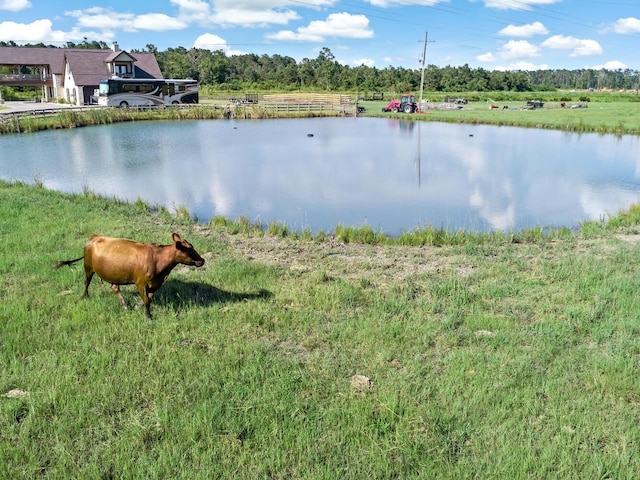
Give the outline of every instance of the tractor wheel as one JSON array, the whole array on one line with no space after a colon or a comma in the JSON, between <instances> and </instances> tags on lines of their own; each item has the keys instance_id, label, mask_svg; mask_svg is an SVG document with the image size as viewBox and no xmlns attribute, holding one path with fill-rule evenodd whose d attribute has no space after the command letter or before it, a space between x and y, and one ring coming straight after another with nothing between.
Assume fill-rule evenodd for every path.
<instances>
[{"instance_id":1,"label":"tractor wheel","mask_svg":"<svg viewBox=\"0 0 640 480\"><path fill-rule=\"evenodd\" d=\"M398 113L399 111L399 109L397 108L393 108L392 111L394 113Z\"/></svg>"},{"instance_id":2,"label":"tractor wheel","mask_svg":"<svg viewBox=\"0 0 640 480\"><path fill-rule=\"evenodd\" d=\"M404 110L405 113L413 113L414 111L414 109L412 105L405 105Z\"/></svg>"}]
</instances>

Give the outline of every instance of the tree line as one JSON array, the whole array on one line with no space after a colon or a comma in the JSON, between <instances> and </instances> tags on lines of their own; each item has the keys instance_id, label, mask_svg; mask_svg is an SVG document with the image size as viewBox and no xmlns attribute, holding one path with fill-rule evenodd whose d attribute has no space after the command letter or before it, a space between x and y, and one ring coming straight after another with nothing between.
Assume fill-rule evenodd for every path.
<instances>
[{"instance_id":1,"label":"tree line","mask_svg":"<svg viewBox=\"0 0 640 480\"><path fill-rule=\"evenodd\" d=\"M289 56L248 54L228 56L221 50L213 51L193 48L188 50L182 47L170 48L165 51L158 51L150 44L146 51L154 51L164 77L183 78L188 77L196 79L203 85L212 85L222 90L274 90L373 91L377 90L401 92L420 90L421 68L388 67L380 68L363 65L353 67L339 63L328 48L323 48L315 59L304 58L299 62ZM424 89L431 92L552 91L559 89L621 89L638 90L640 86L640 71L630 69L606 70L582 69L578 70L554 69L531 71L501 71L465 66L425 66Z\"/></svg>"},{"instance_id":2,"label":"tree line","mask_svg":"<svg viewBox=\"0 0 640 480\"><path fill-rule=\"evenodd\" d=\"M383 68L362 65L353 67L339 63L328 48L323 48L315 59L305 58L298 62L290 56L246 54L227 56L223 50L211 51L207 49L176 47L161 51L149 43L144 49L133 49L129 53L142 52L154 53L164 78L193 78L203 86L210 86L217 90L246 91L268 91L272 90L289 91L359 91L414 92L420 89L421 69L390 66ZM629 69L606 70L582 69L577 70L557 69L530 71L501 71L465 66L425 66L424 90L432 92L479 92L502 91L506 92L553 91L560 89L616 89L638 90L640 86L640 71ZM109 49L108 44L100 41L89 41L85 38L81 43L67 42L63 48ZM0 46L19 46L12 42L0 42ZM27 46L59 48L49 45L35 44Z\"/></svg>"}]
</instances>

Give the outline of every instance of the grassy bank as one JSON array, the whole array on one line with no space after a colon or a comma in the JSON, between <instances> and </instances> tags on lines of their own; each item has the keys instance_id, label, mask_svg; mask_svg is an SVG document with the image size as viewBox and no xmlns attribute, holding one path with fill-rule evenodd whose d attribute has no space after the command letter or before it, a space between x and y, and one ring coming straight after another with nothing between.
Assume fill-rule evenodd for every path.
<instances>
[{"instance_id":1,"label":"grassy bank","mask_svg":"<svg viewBox=\"0 0 640 480\"><path fill-rule=\"evenodd\" d=\"M432 120L459 123L484 124L502 126L514 126L560 130L569 132L586 133L631 134L636 135L640 134L640 104L617 102L608 102L583 104L588 108L561 108L557 103L546 104L544 108L533 110L522 109L520 104L516 102L504 102L504 106L509 108L490 109L488 103L479 103L475 102L465 106L465 110L457 111L429 111Z\"/></svg>"},{"instance_id":2,"label":"grassy bank","mask_svg":"<svg viewBox=\"0 0 640 480\"><path fill-rule=\"evenodd\" d=\"M275 112L258 105L237 107L233 105L225 105L218 102L205 102L195 106L190 106L159 108L92 108L85 110L63 110L57 114L39 115L35 114L17 115L8 115L0 118L0 134L30 133L47 130L111 124L115 123L152 120L157 121L203 120L208 119L248 119L291 118L307 118L315 116L339 116L339 112L326 112L322 113L308 112L284 113Z\"/></svg>"},{"instance_id":3,"label":"grassy bank","mask_svg":"<svg viewBox=\"0 0 640 480\"><path fill-rule=\"evenodd\" d=\"M496 92L480 94L476 92L449 94L429 92L423 96L437 106L447 97L467 97L471 101L461 110L430 110L417 115L382 113L382 109L389 101L362 101L358 104L365 108L363 116L409 118L415 120L503 126L514 126L551 129L582 133L599 133L640 135L640 102L636 93L552 92L540 93ZM339 115L339 111L322 113L302 112L292 113L271 111L260 104L236 106L229 101L230 93L226 96L221 93L217 98L203 98L200 105L190 108L171 108L154 110L120 109L98 109L87 111L65 111L56 116L42 117L28 115L20 118L11 116L0 120L0 134L27 133L48 129L65 128L133 121L156 120L213 119L237 118L246 119L289 118L302 118L319 115ZM533 110L522 109L528 99L538 99L545 102L545 108ZM570 108L572 104L587 108ZM497 105L499 109L490 109L490 105ZM567 108L561 108L563 102Z\"/></svg>"},{"instance_id":4,"label":"grassy bank","mask_svg":"<svg viewBox=\"0 0 640 480\"><path fill-rule=\"evenodd\" d=\"M639 315L640 260L635 209L604 224L588 224L577 234L526 241L442 242L442 246L363 245L326 238L315 241L265 233L233 233L237 229L218 220L209 225L194 225L185 212L150 211L145 203L126 204L89 194L65 195L26 185L0 183L0 297L0 478L452 478L634 478L640 470L639 445L640 396L637 385L640 364ZM81 301L83 268L51 269L56 260L78 257L90 233L101 233L166 244L173 230L188 238L208 262L202 269L177 268L154 299L154 323L147 322L141 309L122 310L108 285L94 279L89 300ZM129 303L139 301L133 287L124 288Z\"/></svg>"},{"instance_id":5,"label":"grassy bank","mask_svg":"<svg viewBox=\"0 0 640 480\"><path fill-rule=\"evenodd\" d=\"M568 95L556 94L538 95L529 93L528 95L506 96L502 98L494 94L492 99L489 94L481 98L476 94L468 94L473 99L460 110L443 110L431 109L416 115L382 113L381 110L388 102L362 102L368 116L379 116L386 117L393 116L443 122L552 129L579 133L640 134L640 103L635 95L592 94L588 96L578 94ZM524 109L527 99L542 99L546 105L540 109L530 110ZM432 105L440 105L442 98L431 98ZM577 104L582 108L570 108ZM455 95L456 99L465 95ZM579 101L585 98L590 101ZM560 107L564 102L565 108ZM490 106L500 107L495 109Z\"/></svg>"}]
</instances>

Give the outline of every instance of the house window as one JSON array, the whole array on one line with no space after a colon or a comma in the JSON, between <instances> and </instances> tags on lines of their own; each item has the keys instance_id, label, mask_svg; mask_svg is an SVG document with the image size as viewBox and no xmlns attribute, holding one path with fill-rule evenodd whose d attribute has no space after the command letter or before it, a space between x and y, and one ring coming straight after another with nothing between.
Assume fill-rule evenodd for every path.
<instances>
[{"instance_id":1,"label":"house window","mask_svg":"<svg viewBox=\"0 0 640 480\"><path fill-rule=\"evenodd\" d=\"M114 72L116 76L123 77L130 77L132 72L131 69L131 64L129 63L116 63L114 66Z\"/></svg>"}]
</instances>

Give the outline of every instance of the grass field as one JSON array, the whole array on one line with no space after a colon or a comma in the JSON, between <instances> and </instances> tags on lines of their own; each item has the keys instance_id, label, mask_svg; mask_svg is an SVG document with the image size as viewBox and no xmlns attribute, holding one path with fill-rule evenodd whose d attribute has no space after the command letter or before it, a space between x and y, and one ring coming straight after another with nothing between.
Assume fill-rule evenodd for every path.
<instances>
[{"instance_id":1,"label":"grass field","mask_svg":"<svg viewBox=\"0 0 640 480\"><path fill-rule=\"evenodd\" d=\"M443 103L444 97L469 98L470 102L460 110L442 110L432 109L417 115L385 113L381 111L392 96L387 93L384 101L374 101L360 100L359 105L365 108L364 116L411 118L417 120L440 121L458 123L471 123L553 129L585 133L640 134L640 102L637 92L592 92L558 91L556 92L487 92L480 94L476 92L443 93L425 92L423 98L435 106ZM203 98L200 102L204 105L222 105L229 102L225 95L214 98ZM546 103L542 109L528 110L523 108L528 100L541 100ZM579 105L586 108L571 108L572 105ZM498 109L490 109L491 105L498 106ZM359 96L352 93L351 98ZM566 108L560 107L563 102Z\"/></svg>"},{"instance_id":2,"label":"grass field","mask_svg":"<svg viewBox=\"0 0 640 480\"><path fill-rule=\"evenodd\" d=\"M599 92L547 92L543 93L491 92L481 94L474 92L449 94L428 92L424 97L434 105L441 104L445 96L468 97L472 100L461 110L443 110L431 109L419 114L385 113L381 111L388 101L360 101L358 105L365 108L364 116L410 118L416 120L554 129L580 133L623 134L640 135L640 102L637 93ZM183 109L138 110L132 109L98 109L86 112L68 111L55 116L45 118L26 116L20 119L9 117L0 122L0 134L28 133L46 129L67 128L89 125L109 124L119 122L148 120L225 119L231 110L236 119L289 118L300 118L318 115L340 115L339 112L279 111L263 108L265 104L235 106L230 101L231 97L243 97L236 92L218 92L217 97L201 98L200 105ZM545 102L544 108L532 110L523 109L527 99L538 99ZM570 108L572 104L579 104L588 108ZM359 95L344 93L354 99ZM490 105L497 105L499 109L490 109ZM568 108L559 107L563 101Z\"/></svg>"},{"instance_id":3,"label":"grass field","mask_svg":"<svg viewBox=\"0 0 640 480\"><path fill-rule=\"evenodd\" d=\"M513 242L509 238L421 247L343 243L328 237L321 242L255 232L232 234L228 226L193 224L183 210L173 215L140 202L126 204L90 194L65 195L26 185L0 183L0 479L112 478L357 479L367 478L634 479L640 471L640 391L637 384L640 371L640 240L636 207L606 224L589 223L578 233L558 238ZM78 257L92 232L162 243L169 243L173 230L190 240L208 263L201 269L178 267L153 300L154 323L146 321L142 308L123 310L108 285L95 279L88 300L82 300L83 268L51 269L55 261ZM139 301L133 288L122 288L131 305Z\"/></svg>"},{"instance_id":4,"label":"grass field","mask_svg":"<svg viewBox=\"0 0 640 480\"><path fill-rule=\"evenodd\" d=\"M460 110L440 110L432 109L416 114L404 114L382 113L381 109L388 102L360 102L366 109L366 116L399 116L405 118L458 123L485 124L501 126L515 126L562 130L581 133L640 134L640 102L624 101L613 101L600 97L591 102L566 102L567 108L561 108L559 101L546 102L544 108L532 110L522 108L525 104L525 100L504 100L499 102L481 101L470 102ZM581 104L587 108L570 108L572 103ZM491 109L491 105L496 105L501 108Z\"/></svg>"}]
</instances>

